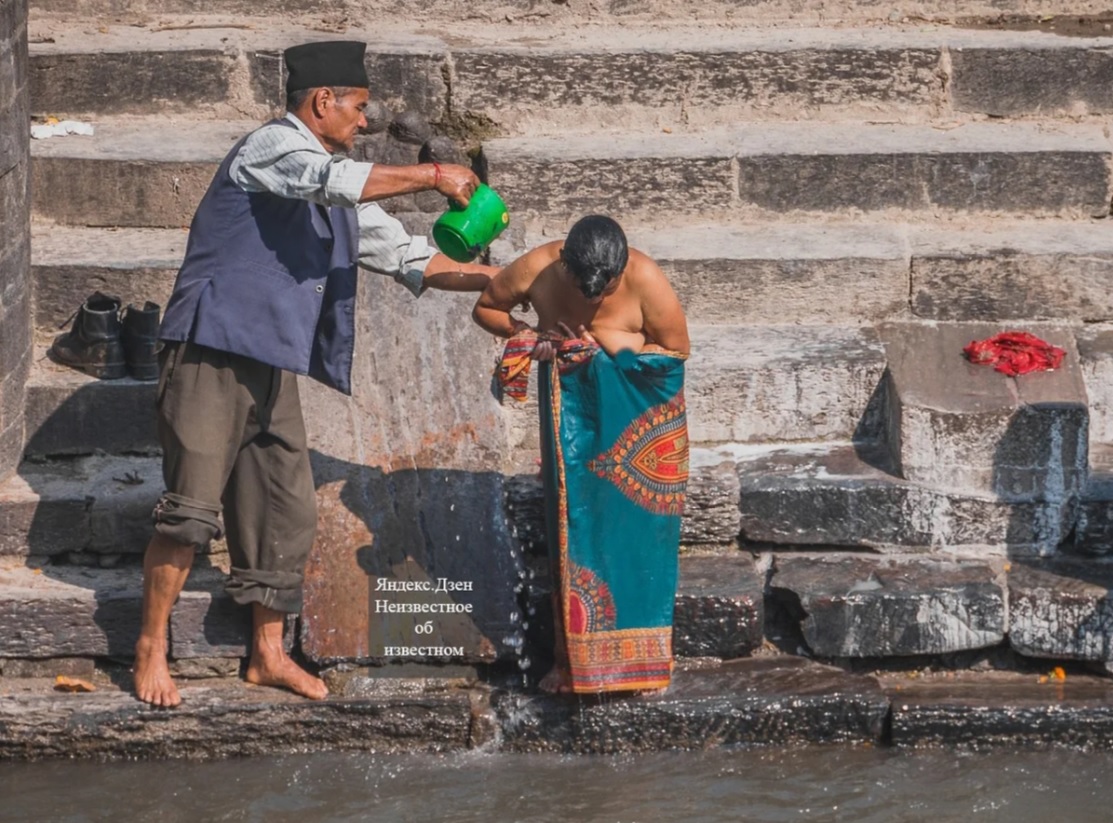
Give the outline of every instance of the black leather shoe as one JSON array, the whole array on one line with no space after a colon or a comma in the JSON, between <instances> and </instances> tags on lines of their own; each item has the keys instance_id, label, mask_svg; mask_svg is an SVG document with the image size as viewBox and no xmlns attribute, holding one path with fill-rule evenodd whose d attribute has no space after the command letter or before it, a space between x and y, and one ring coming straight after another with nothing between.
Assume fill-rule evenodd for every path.
<instances>
[{"instance_id":1,"label":"black leather shoe","mask_svg":"<svg viewBox=\"0 0 1113 823\"><path fill-rule=\"evenodd\" d=\"M126 366L119 319L120 299L97 291L89 297L75 314L70 331L56 337L50 349L51 354L56 361L102 379L116 379L126 376Z\"/></svg>"},{"instance_id":2,"label":"black leather shoe","mask_svg":"<svg viewBox=\"0 0 1113 823\"><path fill-rule=\"evenodd\" d=\"M138 380L157 380L159 375L159 366L157 357L160 305L147 300L141 309L137 304L129 304L124 311L122 325L123 329L122 338L128 375Z\"/></svg>"}]
</instances>

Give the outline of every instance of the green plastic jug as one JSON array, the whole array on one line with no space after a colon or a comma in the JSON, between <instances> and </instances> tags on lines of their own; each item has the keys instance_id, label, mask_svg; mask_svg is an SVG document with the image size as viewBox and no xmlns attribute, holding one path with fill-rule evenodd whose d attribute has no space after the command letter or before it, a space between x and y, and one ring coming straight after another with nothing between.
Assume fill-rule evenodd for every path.
<instances>
[{"instance_id":1,"label":"green plastic jug","mask_svg":"<svg viewBox=\"0 0 1113 823\"><path fill-rule=\"evenodd\" d=\"M484 184L479 184L465 208L452 201L448 210L438 218L432 229L433 238L440 251L457 262L470 262L487 248L509 224L509 215L505 203L496 192Z\"/></svg>"}]
</instances>

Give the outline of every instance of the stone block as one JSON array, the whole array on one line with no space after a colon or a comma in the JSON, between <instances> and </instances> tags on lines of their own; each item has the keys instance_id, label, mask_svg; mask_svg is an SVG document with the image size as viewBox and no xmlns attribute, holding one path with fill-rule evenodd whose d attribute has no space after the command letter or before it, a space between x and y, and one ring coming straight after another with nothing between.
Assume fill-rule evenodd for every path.
<instances>
[{"instance_id":1,"label":"stone block","mask_svg":"<svg viewBox=\"0 0 1113 823\"><path fill-rule=\"evenodd\" d=\"M687 495L681 529L681 545L736 545L740 534L741 516L739 505L740 491L738 476L733 463L709 457L707 466L702 463L705 455L700 449L692 449L689 462L690 467Z\"/></svg>"},{"instance_id":2,"label":"stone block","mask_svg":"<svg viewBox=\"0 0 1113 823\"><path fill-rule=\"evenodd\" d=\"M719 556L687 556L680 559L680 574L673 622L673 654L678 657L714 657L729 659L747 656L762 644L764 620L764 592L765 574L747 553Z\"/></svg>"},{"instance_id":3,"label":"stone block","mask_svg":"<svg viewBox=\"0 0 1113 823\"><path fill-rule=\"evenodd\" d=\"M95 493L88 510L90 519L88 539L84 550L102 555L117 554L143 554L153 534L152 513L155 505L164 488L160 459L134 459L125 463L126 458L114 460L108 457L93 489ZM104 471L111 466L113 471Z\"/></svg>"},{"instance_id":4,"label":"stone block","mask_svg":"<svg viewBox=\"0 0 1113 823\"><path fill-rule=\"evenodd\" d=\"M29 230L30 220L28 205L31 201L30 184L30 162L25 154L23 159L8 169L0 169L0 198L0 237L5 238L6 243L16 243L26 236Z\"/></svg>"},{"instance_id":5,"label":"stone block","mask_svg":"<svg viewBox=\"0 0 1113 823\"><path fill-rule=\"evenodd\" d=\"M193 759L258 756L344 750L382 754L462 752L472 746L473 725L483 721L476 697L464 689L413 688L404 680L396 688L365 698L309 701L273 688L244 689L240 684L179 684L184 706L172 712L138 705L131 692L106 689L77 697L52 693L28 695L26 700L5 700L0 715L6 733L0 741L0 756L6 759L93 758L98 760Z\"/></svg>"},{"instance_id":6,"label":"stone block","mask_svg":"<svg viewBox=\"0 0 1113 823\"><path fill-rule=\"evenodd\" d=\"M144 227L185 227L190 224L196 207L216 172L216 163L123 161L108 159L45 157L35 156L32 163L32 187L37 194L33 203L33 216L69 225Z\"/></svg>"},{"instance_id":7,"label":"stone block","mask_svg":"<svg viewBox=\"0 0 1113 823\"><path fill-rule=\"evenodd\" d=\"M512 694L497 694L494 706L501 726L503 747L508 751L608 754L703 748L742 744L788 744L830 742L872 742L880 739L889 704L873 678L857 676L797 658L759 658L732 662L713 668L676 672L667 692L631 700L578 701L551 695L531 697Z\"/></svg>"},{"instance_id":8,"label":"stone block","mask_svg":"<svg viewBox=\"0 0 1113 823\"><path fill-rule=\"evenodd\" d=\"M1107 750L1113 740L1113 685L1105 678L1070 675L1064 683L1040 684L1034 675L1004 673L989 680L983 676L965 681L911 682L892 697L891 743L898 747L918 748L942 746L978 750L1059 747L1086 750Z\"/></svg>"},{"instance_id":9,"label":"stone block","mask_svg":"<svg viewBox=\"0 0 1113 823\"><path fill-rule=\"evenodd\" d=\"M805 557L777 554L770 586L774 596L791 601L803 613L802 630L813 654L823 658L862 658L943 654L992 646L1003 641L1006 629L1006 595L992 566L973 562L959 563L915 558Z\"/></svg>"},{"instance_id":10,"label":"stone block","mask_svg":"<svg viewBox=\"0 0 1113 823\"><path fill-rule=\"evenodd\" d=\"M1113 302L1104 284L1113 274L1113 233L1102 223L1085 224L1027 225L992 231L948 231L935 228L912 231L912 312L918 317L940 320L998 321L1013 318L1027 322L1039 319L1092 322L1113 319Z\"/></svg>"},{"instance_id":11,"label":"stone block","mask_svg":"<svg viewBox=\"0 0 1113 823\"><path fill-rule=\"evenodd\" d=\"M96 670L93 658L75 657L57 657L45 659L0 659L0 675L6 678L54 678L60 675L89 679L93 677Z\"/></svg>"},{"instance_id":12,"label":"stone block","mask_svg":"<svg viewBox=\"0 0 1113 823\"><path fill-rule=\"evenodd\" d=\"M693 443L733 442L847 440L857 432L877 433L880 422L871 403L885 369L885 352L873 329L824 326L691 326L692 353L687 365L686 394L690 435Z\"/></svg>"},{"instance_id":13,"label":"stone block","mask_svg":"<svg viewBox=\"0 0 1113 823\"><path fill-rule=\"evenodd\" d=\"M567 227L567 221L599 210L601 203L607 203L607 212L626 215L628 219L662 213L698 215L729 210L735 200L731 157L736 149L727 141L704 138L672 142L638 136L625 138L569 136L565 137L505 138L484 141L484 152L490 168L490 184L524 217L539 215Z\"/></svg>"},{"instance_id":14,"label":"stone block","mask_svg":"<svg viewBox=\"0 0 1113 823\"><path fill-rule=\"evenodd\" d=\"M1085 482L1088 420L1086 390L1071 330L1063 327L1026 325L1026 329L1067 350L1060 369L1008 378L986 365L971 364L962 353L964 345L1007 329L999 324L909 324L888 324L882 331L889 359L888 439L903 478L940 489L994 494L1009 501L1061 501L1077 496Z\"/></svg>"},{"instance_id":15,"label":"stone block","mask_svg":"<svg viewBox=\"0 0 1113 823\"><path fill-rule=\"evenodd\" d=\"M898 479L885 470L885 460L875 447L804 444L795 448L767 449L765 454L747 454L734 450L740 478L741 535L745 543L757 546L830 547L860 547L885 552L917 552L960 551L981 555L1033 556L1053 553L1074 527L1078 513L1078 500L1005 502L992 495L977 495L926 488ZM720 450L729 457L730 449Z\"/></svg>"},{"instance_id":16,"label":"stone block","mask_svg":"<svg viewBox=\"0 0 1113 823\"><path fill-rule=\"evenodd\" d=\"M17 370L26 369L32 334L28 244L20 238L16 243L16 252L8 258L8 264L0 269L0 274L8 274L12 277L0 290L6 297L0 304L0 375L6 375Z\"/></svg>"},{"instance_id":17,"label":"stone block","mask_svg":"<svg viewBox=\"0 0 1113 823\"><path fill-rule=\"evenodd\" d=\"M36 51L30 58L30 95L34 114L75 116L88 115L191 113L201 106L224 102L228 99L236 62L233 55L210 49L184 50L147 50L140 47L133 50L118 52L78 52L64 53Z\"/></svg>"},{"instance_id":18,"label":"stone block","mask_svg":"<svg viewBox=\"0 0 1113 823\"><path fill-rule=\"evenodd\" d=\"M445 79L446 55L435 50L430 53L404 52L393 53L370 47L365 61L373 97L386 103L396 110L410 110L418 112L430 121L438 121L447 113L448 99L448 87Z\"/></svg>"},{"instance_id":19,"label":"stone block","mask_svg":"<svg viewBox=\"0 0 1113 823\"><path fill-rule=\"evenodd\" d=\"M0 485L0 555L33 556L50 556L89 551L106 555L142 551L150 537L151 510L162 489L160 460L147 458L86 457L72 460L37 464L26 462L21 465L18 473Z\"/></svg>"},{"instance_id":20,"label":"stone block","mask_svg":"<svg viewBox=\"0 0 1113 823\"><path fill-rule=\"evenodd\" d=\"M32 231L33 244L32 277L34 282L35 326L56 335L64 328L75 311L89 295L98 290L121 298L123 305L151 300L165 308L185 251L188 233L180 229L92 229L57 226L35 226Z\"/></svg>"},{"instance_id":21,"label":"stone block","mask_svg":"<svg viewBox=\"0 0 1113 823\"><path fill-rule=\"evenodd\" d=\"M1109 444L1104 444L1096 449L1092 444L1090 454L1090 474L1079 500L1077 519L1071 540L1062 548L1069 553L1087 556L1107 556L1113 553L1113 456L1109 452Z\"/></svg>"},{"instance_id":22,"label":"stone block","mask_svg":"<svg viewBox=\"0 0 1113 823\"><path fill-rule=\"evenodd\" d=\"M27 568L0 570L0 657L41 658L64 656L86 657L132 655L139 632L142 587L135 570L96 570L58 566L47 566L38 574Z\"/></svg>"},{"instance_id":23,"label":"stone block","mask_svg":"<svg viewBox=\"0 0 1113 823\"><path fill-rule=\"evenodd\" d=\"M22 456L24 431L22 418L0 429L0 478L7 477L17 466ZM0 555L6 553L5 548L6 538L4 534L0 534ZM3 522L3 515L0 515L0 522Z\"/></svg>"},{"instance_id":24,"label":"stone block","mask_svg":"<svg viewBox=\"0 0 1113 823\"><path fill-rule=\"evenodd\" d=\"M892 47L857 48L828 42L818 46L779 38L773 32L701 32L693 37L682 30L659 32L639 31L638 48L615 48L615 32L607 32L607 44L585 32L573 43L454 50L453 105L501 119L519 117L523 111L539 114L564 109L584 110L637 106L672 115L682 109L700 114L718 108L747 106L762 110L800 108L809 109L864 104L913 106L930 104L938 95L939 50Z\"/></svg>"},{"instance_id":25,"label":"stone block","mask_svg":"<svg viewBox=\"0 0 1113 823\"><path fill-rule=\"evenodd\" d=\"M950 50L951 70L950 92L955 110L981 113L1003 117L1038 115L1045 117L1113 113L1113 55L1108 48L1097 48L1069 42L1057 47L1007 48L963 48Z\"/></svg>"},{"instance_id":26,"label":"stone block","mask_svg":"<svg viewBox=\"0 0 1113 823\"><path fill-rule=\"evenodd\" d=\"M738 149L738 193L741 203L778 213L799 210L821 212L838 211L915 210L982 211L1047 215L1100 216L1109 212L1109 149L1091 128L1050 136L1024 125L969 124L946 132L914 126L866 126L830 124L819 130L795 130L795 135L779 124L758 131Z\"/></svg>"},{"instance_id":27,"label":"stone block","mask_svg":"<svg viewBox=\"0 0 1113 823\"><path fill-rule=\"evenodd\" d=\"M156 426L155 400L156 386L155 381L139 381L129 378L107 381L100 380L46 360L45 356L36 363L26 387L26 414L27 454L37 456L80 455L100 451L117 454L132 453L151 453L159 448Z\"/></svg>"},{"instance_id":28,"label":"stone block","mask_svg":"<svg viewBox=\"0 0 1113 823\"><path fill-rule=\"evenodd\" d=\"M1009 610L1009 643L1020 654L1035 657L1098 661L1105 662L1113 660L1113 597L1109 594L1113 583L1113 566L1101 560L1056 558L1052 560L1012 563L1008 572Z\"/></svg>"},{"instance_id":29,"label":"stone block","mask_svg":"<svg viewBox=\"0 0 1113 823\"><path fill-rule=\"evenodd\" d=\"M185 133L178 124L152 118L142 121L108 121L98 124L94 136L63 140L36 141L32 149L32 179L36 195L33 205L34 215L67 225L143 227L188 227L197 204L207 188L218 165L237 140L259 124L253 121L194 121Z\"/></svg>"},{"instance_id":30,"label":"stone block","mask_svg":"<svg viewBox=\"0 0 1113 823\"><path fill-rule=\"evenodd\" d=\"M365 59L372 98L386 104L396 111L411 110L419 112L426 118L433 121L439 120L447 113L448 99L448 86L445 79L446 53L437 45L418 45L410 50L394 51L370 42ZM250 85L256 102L273 107L283 107L285 102L285 68L279 51L262 49L249 52Z\"/></svg>"},{"instance_id":31,"label":"stone block","mask_svg":"<svg viewBox=\"0 0 1113 823\"><path fill-rule=\"evenodd\" d=\"M17 22L13 20L10 28L0 28L4 35L0 42L0 91L3 95L0 99L0 121L6 126L0 133L0 169L7 169L13 165L12 158L25 154L29 138L29 128L10 128L19 122L20 117L25 125L29 109L27 71L27 31L24 19Z\"/></svg>"},{"instance_id":32,"label":"stone block","mask_svg":"<svg viewBox=\"0 0 1113 823\"><path fill-rule=\"evenodd\" d=\"M245 658L250 652L252 624L251 610L237 604L223 592L223 581L212 576L203 589L195 582L179 599L171 616L170 629L171 655L175 658ZM292 630L288 635L291 642L294 636Z\"/></svg>"},{"instance_id":33,"label":"stone block","mask_svg":"<svg viewBox=\"0 0 1113 823\"><path fill-rule=\"evenodd\" d=\"M1074 332L1079 358L1079 362L1089 402L1089 428L1088 432L1091 455L1101 447L1113 445L1113 325L1101 324L1082 327Z\"/></svg>"},{"instance_id":34,"label":"stone block","mask_svg":"<svg viewBox=\"0 0 1113 823\"><path fill-rule=\"evenodd\" d=\"M631 245L650 255L666 273L689 318L705 324L825 323L855 325L902 317L908 315L908 258L905 240L891 227L880 225L860 227L827 227L762 225L742 227L689 227L673 230L648 230L635 226L625 226Z\"/></svg>"}]
</instances>

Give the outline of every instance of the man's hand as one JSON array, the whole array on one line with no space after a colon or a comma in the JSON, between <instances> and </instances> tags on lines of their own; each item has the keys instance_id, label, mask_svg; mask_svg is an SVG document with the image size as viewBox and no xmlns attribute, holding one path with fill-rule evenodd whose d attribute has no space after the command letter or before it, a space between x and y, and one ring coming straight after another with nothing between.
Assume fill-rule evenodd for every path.
<instances>
[{"instance_id":1,"label":"man's hand","mask_svg":"<svg viewBox=\"0 0 1113 823\"><path fill-rule=\"evenodd\" d=\"M438 164L436 168L438 172L435 176L434 185L435 190L461 205L466 207L479 184L477 176L469 169L463 166L451 164Z\"/></svg>"}]
</instances>

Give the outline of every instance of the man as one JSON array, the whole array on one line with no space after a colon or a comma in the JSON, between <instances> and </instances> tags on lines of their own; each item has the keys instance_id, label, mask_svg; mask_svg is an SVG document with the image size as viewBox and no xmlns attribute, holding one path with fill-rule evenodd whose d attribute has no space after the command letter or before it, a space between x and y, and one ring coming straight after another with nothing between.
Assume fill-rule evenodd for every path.
<instances>
[{"instance_id":1,"label":"man","mask_svg":"<svg viewBox=\"0 0 1113 823\"><path fill-rule=\"evenodd\" d=\"M668 686L672 668L671 638L680 525L688 472L688 444L683 390L684 362L690 347L685 315L664 274L648 256L628 247L621 227L609 217L591 215L575 223L564 241L551 242L525 254L493 278L478 301L472 317L489 332L510 339L499 372L500 381L520 398L530 359L543 361L539 382L547 531L555 598L556 666L541 682L542 689L583 693L660 690ZM537 311L539 333L511 316L511 310L525 300Z\"/></svg>"},{"instance_id":2,"label":"man","mask_svg":"<svg viewBox=\"0 0 1113 823\"><path fill-rule=\"evenodd\" d=\"M155 532L145 555L143 616L134 669L136 694L142 700L162 708L178 705L181 699L168 671L166 634L170 611L186 580L195 552L221 534L221 510L233 567L227 589L235 601L253 607L253 646L245 677L249 682L283 687L313 699L327 696L325 684L289 659L281 642L286 614L300 611L303 570L316 528L315 494L295 374L304 374L350 394L357 264L390 276L418 296L426 287L481 291L494 269L452 262L369 201L431 188L465 205L479 181L463 166L429 164L401 167L356 162L333 155L352 149L369 97L362 42L323 42L287 49L287 114L248 135L226 156L193 219L185 258L162 323L158 417L166 490L154 510Z\"/></svg>"}]
</instances>

